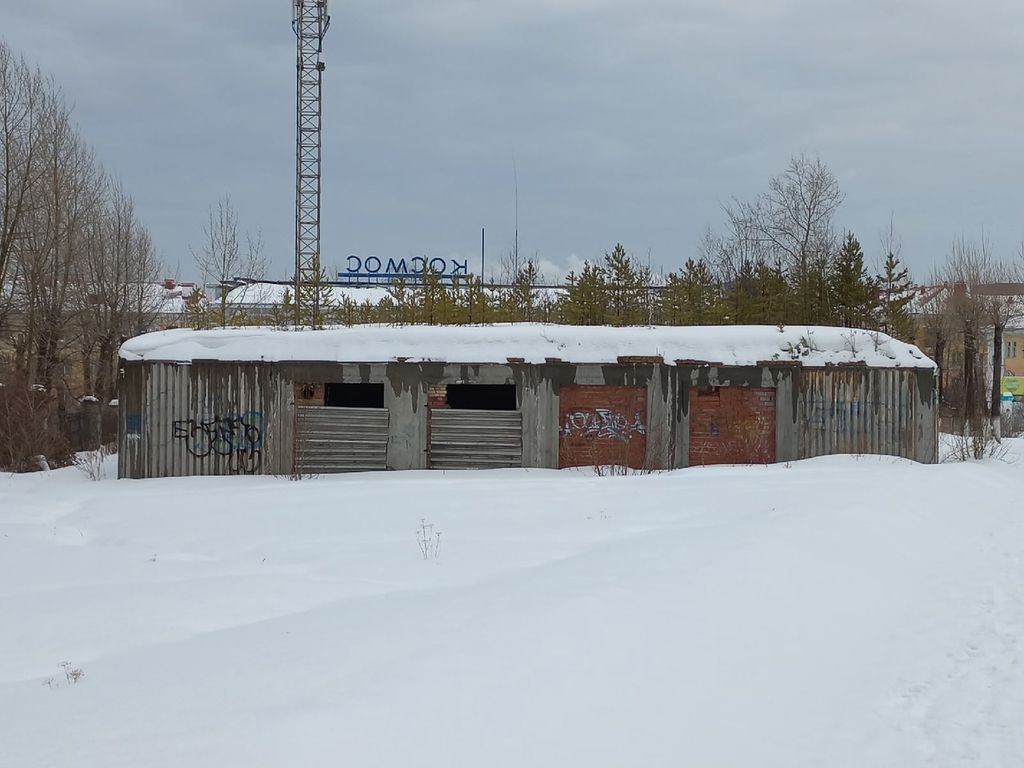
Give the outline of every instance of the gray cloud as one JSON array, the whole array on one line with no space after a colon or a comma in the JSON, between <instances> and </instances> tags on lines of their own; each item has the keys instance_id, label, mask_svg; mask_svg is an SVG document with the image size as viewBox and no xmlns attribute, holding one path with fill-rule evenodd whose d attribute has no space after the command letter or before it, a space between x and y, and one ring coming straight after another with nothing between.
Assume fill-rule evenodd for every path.
<instances>
[{"instance_id":1,"label":"gray cloud","mask_svg":"<svg viewBox=\"0 0 1024 768\"><path fill-rule=\"evenodd\" d=\"M518 167L521 251L563 266L600 255L617 242L669 269L693 253L702 228L721 222L720 203L757 194L796 152L819 154L838 175L847 197L838 223L856 232L872 256L892 210L904 245L904 257L922 279L956 235L987 233L1000 253L1010 256L1023 236L1020 142L1024 111L1018 97L1024 54L1015 37L1024 23L1024 5L996 0L976 3L772 0L758 2L557 0L332 3L333 26L326 42L324 252L329 265L348 253L477 255L480 227L487 226L491 262L511 247L513 232L513 153ZM290 271L293 214L294 52L289 5L216 0L68 2L0 0L0 35L63 84L87 139L133 192L167 262L192 275L188 244L199 242L206 206L230 192L246 227L261 227L278 276Z\"/></svg>"}]
</instances>

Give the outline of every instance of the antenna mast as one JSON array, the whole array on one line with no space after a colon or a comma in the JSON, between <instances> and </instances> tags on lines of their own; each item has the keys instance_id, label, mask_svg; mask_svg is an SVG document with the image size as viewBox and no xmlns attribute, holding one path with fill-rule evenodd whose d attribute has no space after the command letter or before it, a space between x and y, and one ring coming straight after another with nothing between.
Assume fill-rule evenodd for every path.
<instances>
[{"instance_id":1,"label":"antenna mast","mask_svg":"<svg viewBox=\"0 0 1024 768\"><path fill-rule=\"evenodd\" d=\"M326 0L293 0L293 27L297 40L297 77L296 190L295 241L295 321L300 325L307 316L313 324L318 324L320 316L319 290L305 291L301 289L318 283L321 270L320 253L322 74L326 66L320 59L323 39L330 24Z\"/></svg>"}]
</instances>

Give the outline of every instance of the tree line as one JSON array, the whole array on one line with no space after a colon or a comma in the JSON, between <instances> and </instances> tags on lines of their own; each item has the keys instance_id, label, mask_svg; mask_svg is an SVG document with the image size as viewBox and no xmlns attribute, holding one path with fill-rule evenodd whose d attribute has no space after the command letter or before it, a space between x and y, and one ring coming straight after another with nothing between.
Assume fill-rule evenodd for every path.
<instances>
[{"instance_id":1,"label":"tree line","mask_svg":"<svg viewBox=\"0 0 1024 768\"><path fill-rule=\"evenodd\" d=\"M935 271L929 281L933 287L922 297L917 315L919 339L926 350L939 365L939 398L950 430L967 440L961 447L963 453L980 458L988 449L991 438L1001 438L1001 381L1004 371L1004 333L1012 323L1024 317L1024 248L1012 259L998 258L987 239L973 240L961 237L955 241L944 264Z\"/></svg>"},{"instance_id":2,"label":"tree line","mask_svg":"<svg viewBox=\"0 0 1024 768\"><path fill-rule=\"evenodd\" d=\"M109 398L115 396L117 353L121 340L149 329L160 300L151 289L159 271L151 236L138 218L132 198L117 178L106 171L75 125L70 108L59 86L0 41L0 384L6 384L7 399L29 384L65 409L70 389Z\"/></svg>"},{"instance_id":3,"label":"tree line","mask_svg":"<svg viewBox=\"0 0 1024 768\"><path fill-rule=\"evenodd\" d=\"M568 275L558 290L536 287L544 281L534 258L506 270L500 290L473 276L448 282L429 272L415 285L399 281L390 284L387 297L375 302L334 301L326 274L302 289L320 296L320 316L303 318L306 324L411 323L452 324L537 321L589 325L815 324L877 329L910 341L915 333L908 307L912 297L908 269L900 262L898 241L890 225L879 270L871 271L860 242L853 233L839 233L834 220L842 197L836 177L820 160L796 156L784 172L770 181L767 191L751 202L733 202L725 208L727 227L722 233L705 232L696 255L666 274L656 273L618 243L600 259ZM209 269L209 264L237 266L259 260L251 245L243 254L234 218L220 205L212 212L204 246L197 256L205 274L231 276L231 269ZM248 317L240 306L229 307L223 294L211 303L196 295L190 308L189 323L196 327L266 321L266 316ZM288 325L294 319L294 297L288 297L270 313L274 324Z\"/></svg>"}]
</instances>

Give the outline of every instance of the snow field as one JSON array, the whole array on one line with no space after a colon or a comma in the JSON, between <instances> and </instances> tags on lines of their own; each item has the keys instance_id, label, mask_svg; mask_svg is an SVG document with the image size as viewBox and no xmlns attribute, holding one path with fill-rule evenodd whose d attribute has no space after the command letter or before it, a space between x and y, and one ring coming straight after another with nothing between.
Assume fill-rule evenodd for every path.
<instances>
[{"instance_id":1,"label":"snow field","mask_svg":"<svg viewBox=\"0 0 1024 768\"><path fill-rule=\"evenodd\" d=\"M1024 527L1014 507L1022 489L1021 464L996 461L925 466L887 457L828 457L786 465L706 468L630 477L598 477L578 471L407 472L326 477L296 483L276 478L203 478L90 482L76 470L0 478L0 766L681 766L1014 766L1024 754L1024 682L1018 638L1024 637ZM441 532L439 557L424 560L415 539L421 518ZM85 673L73 683L59 664Z\"/></svg>"}]
</instances>

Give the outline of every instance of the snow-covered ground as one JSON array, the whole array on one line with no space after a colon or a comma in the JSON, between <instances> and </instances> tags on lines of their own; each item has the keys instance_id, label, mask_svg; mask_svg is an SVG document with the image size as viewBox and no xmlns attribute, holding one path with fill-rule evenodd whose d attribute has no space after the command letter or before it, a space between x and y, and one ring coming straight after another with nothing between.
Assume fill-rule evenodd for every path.
<instances>
[{"instance_id":1,"label":"snow-covered ground","mask_svg":"<svg viewBox=\"0 0 1024 768\"><path fill-rule=\"evenodd\" d=\"M15 767L433 766L477 768L539 766L1020 766L1024 760L1024 461L923 466L892 458L827 457L790 465L702 468L648 476L602 477L578 471L407 472L303 480L246 477L92 482L75 469L0 479L0 765ZM416 539L421 518L441 533L439 555L425 560Z\"/></svg>"}]
</instances>

